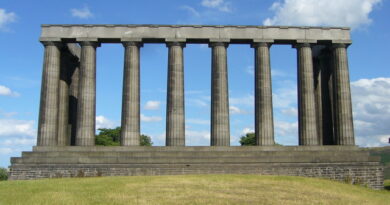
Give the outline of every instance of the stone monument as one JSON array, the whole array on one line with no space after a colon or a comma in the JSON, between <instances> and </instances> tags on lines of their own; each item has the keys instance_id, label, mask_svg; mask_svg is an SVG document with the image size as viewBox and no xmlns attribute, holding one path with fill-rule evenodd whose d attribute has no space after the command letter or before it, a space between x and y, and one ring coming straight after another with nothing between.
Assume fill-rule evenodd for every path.
<instances>
[{"instance_id":1,"label":"stone monument","mask_svg":"<svg viewBox=\"0 0 390 205\"><path fill-rule=\"evenodd\" d=\"M376 189L383 189L383 168L378 158L370 156L368 152L355 147L347 53L347 47L351 44L349 28L335 27L234 26L184 25L43 25L40 40L44 46L44 57L37 143L32 152L23 152L22 156L11 159L10 180L62 177L138 175L193 174L224 173L243 173L321 177L363 184ZM140 147L140 49L144 43L164 43L168 48L168 62L166 130L166 147ZM101 43L121 43L124 47L124 67L121 130L121 147L95 147L96 73L96 51ZM183 51L186 44L208 44L212 51L211 78L211 136L210 147L190 147L185 145L184 80ZM230 147L227 52L229 44L246 44L254 49L255 79L255 133L257 146L245 147ZM274 129L272 101L270 55L270 47L280 44L290 44L297 50L299 146L274 146Z\"/></svg>"}]
</instances>

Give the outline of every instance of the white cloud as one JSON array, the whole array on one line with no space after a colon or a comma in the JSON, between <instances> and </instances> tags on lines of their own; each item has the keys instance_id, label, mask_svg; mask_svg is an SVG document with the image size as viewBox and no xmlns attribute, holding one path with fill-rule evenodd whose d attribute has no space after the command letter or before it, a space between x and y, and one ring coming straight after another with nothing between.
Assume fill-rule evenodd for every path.
<instances>
[{"instance_id":1,"label":"white cloud","mask_svg":"<svg viewBox=\"0 0 390 205\"><path fill-rule=\"evenodd\" d=\"M204 125L208 125L210 124L210 120L196 119L186 119L186 120L185 122L189 124L197 124Z\"/></svg>"},{"instance_id":2,"label":"white cloud","mask_svg":"<svg viewBox=\"0 0 390 205\"><path fill-rule=\"evenodd\" d=\"M273 95L273 104L274 108L288 108L296 104L297 102L297 87L296 83L290 82L285 82L283 87L280 87L274 90Z\"/></svg>"},{"instance_id":3,"label":"white cloud","mask_svg":"<svg viewBox=\"0 0 390 205\"><path fill-rule=\"evenodd\" d=\"M142 114L141 115L141 121L146 122L157 122L162 120L163 119L159 116L146 116Z\"/></svg>"},{"instance_id":4,"label":"white cloud","mask_svg":"<svg viewBox=\"0 0 390 205\"><path fill-rule=\"evenodd\" d=\"M19 120L11 119L0 119L0 137L4 137L23 136L28 136L32 137L36 136L36 130L34 127L34 121Z\"/></svg>"},{"instance_id":5,"label":"white cloud","mask_svg":"<svg viewBox=\"0 0 390 205\"><path fill-rule=\"evenodd\" d=\"M116 123L114 121L110 120L105 117L101 115L97 116L96 117L96 129L103 128L114 128L116 127Z\"/></svg>"},{"instance_id":6,"label":"white cloud","mask_svg":"<svg viewBox=\"0 0 390 205\"><path fill-rule=\"evenodd\" d=\"M11 96L16 97L20 96L20 94L11 90L11 89L5 86L1 85L0 86L0 97L1 95L6 96Z\"/></svg>"},{"instance_id":7,"label":"white cloud","mask_svg":"<svg viewBox=\"0 0 390 205\"><path fill-rule=\"evenodd\" d=\"M201 5L205 7L216 9L223 12L231 12L231 4L230 2L226 2L223 0L202 0Z\"/></svg>"},{"instance_id":8,"label":"white cloud","mask_svg":"<svg viewBox=\"0 0 390 205\"><path fill-rule=\"evenodd\" d=\"M160 101L147 101L144 107L144 109L149 110L158 110L160 107L160 103L161 105Z\"/></svg>"},{"instance_id":9,"label":"white cloud","mask_svg":"<svg viewBox=\"0 0 390 205\"><path fill-rule=\"evenodd\" d=\"M283 0L283 2L274 2L270 8L274 12L274 16L272 18L268 18L263 21L263 25L294 25L317 26L349 26L353 28L356 28L360 26L369 24L373 21L368 16L373 11L373 7L380 3L383 0L347 0L343 1L337 0Z\"/></svg>"},{"instance_id":10,"label":"white cloud","mask_svg":"<svg viewBox=\"0 0 390 205\"><path fill-rule=\"evenodd\" d=\"M0 154L4 154L4 155L12 153L14 151L10 148L4 147L0 147Z\"/></svg>"},{"instance_id":11,"label":"white cloud","mask_svg":"<svg viewBox=\"0 0 390 205\"><path fill-rule=\"evenodd\" d=\"M286 145L297 145L298 143L298 123L297 121L293 122L280 121L276 120L274 124L275 136L276 139L274 140L281 144Z\"/></svg>"},{"instance_id":12,"label":"white cloud","mask_svg":"<svg viewBox=\"0 0 390 205\"><path fill-rule=\"evenodd\" d=\"M245 70L247 73L253 76L254 76L254 66L247 66Z\"/></svg>"},{"instance_id":13,"label":"white cloud","mask_svg":"<svg viewBox=\"0 0 390 205\"><path fill-rule=\"evenodd\" d=\"M199 12L195 9L192 7L185 5L181 7L180 8L187 11L191 14L191 15L195 17L199 17L201 16Z\"/></svg>"},{"instance_id":14,"label":"white cloud","mask_svg":"<svg viewBox=\"0 0 390 205\"><path fill-rule=\"evenodd\" d=\"M186 99L186 101L189 105L193 106L192 105L199 107L209 107L210 105L209 100L206 100L208 101L201 99L203 98L199 98L193 99L195 98L188 98L190 99Z\"/></svg>"},{"instance_id":15,"label":"white cloud","mask_svg":"<svg viewBox=\"0 0 390 205\"><path fill-rule=\"evenodd\" d=\"M83 19L87 19L93 17L93 13L91 12L87 6L83 6L85 7L83 8L78 9L74 8L70 10L73 17L75 17Z\"/></svg>"},{"instance_id":16,"label":"white cloud","mask_svg":"<svg viewBox=\"0 0 390 205\"><path fill-rule=\"evenodd\" d=\"M247 134L248 133L254 133L255 132L253 128L244 128L241 133L243 135Z\"/></svg>"},{"instance_id":17,"label":"white cloud","mask_svg":"<svg viewBox=\"0 0 390 205\"><path fill-rule=\"evenodd\" d=\"M290 108L282 109L281 112L282 114L290 116L296 117L298 116L298 112L297 108L292 107L288 107Z\"/></svg>"},{"instance_id":18,"label":"white cloud","mask_svg":"<svg viewBox=\"0 0 390 205\"><path fill-rule=\"evenodd\" d=\"M361 79L351 83L351 87L354 116L354 125L355 129L356 143L361 146L371 146L388 145L387 141L383 139L390 137L390 128L389 124L390 120L390 78L376 78L372 79Z\"/></svg>"},{"instance_id":19,"label":"white cloud","mask_svg":"<svg viewBox=\"0 0 390 205\"><path fill-rule=\"evenodd\" d=\"M10 146L16 146L21 145L34 146L36 143L36 138L27 138L23 137L21 138L11 139L7 139L1 142L0 143L1 145Z\"/></svg>"},{"instance_id":20,"label":"white cloud","mask_svg":"<svg viewBox=\"0 0 390 205\"><path fill-rule=\"evenodd\" d=\"M233 105L244 105L253 107L254 105L254 96L252 94L242 97L237 97L239 98L232 97L229 99L229 103Z\"/></svg>"},{"instance_id":21,"label":"white cloud","mask_svg":"<svg viewBox=\"0 0 390 205\"><path fill-rule=\"evenodd\" d=\"M390 137L390 135L379 135L375 136L376 135L367 137L361 136L356 136L356 144L361 145L359 146L370 147L377 147L381 146L388 145L388 141Z\"/></svg>"},{"instance_id":22,"label":"white cloud","mask_svg":"<svg viewBox=\"0 0 390 205\"><path fill-rule=\"evenodd\" d=\"M205 146L209 146L210 144L210 131L202 130L186 130L186 145L197 146L201 146L199 145Z\"/></svg>"},{"instance_id":23,"label":"white cloud","mask_svg":"<svg viewBox=\"0 0 390 205\"><path fill-rule=\"evenodd\" d=\"M2 30L6 29L6 25L10 23L15 22L17 17L15 13L13 12L7 12L5 11L7 10L0 8L0 30Z\"/></svg>"},{"instance_id":24,"label":"white cloud","mask_svg":"<svg viewBox=\"0 0 390 205\"><path fill-rule=\"evenodd\" d=\"M275 69L271 69L271 73L272 77L290 77L290 75L284 71L283 70Z\"/></svg>"},{"instance_id":25,"label":"white cloud","mask_svg":"<svg viewBox=\"0 0 390 205\"><path fill-rule=\"evenodd\" d=\"M247 111L241 109L238 107L234 106L230 106L229 109L231 114L248 114L248 112L245 112Z\"/></svg>"},{"instance_id":26,"label":"white cloud","mask_svg":"<svg viewBox=\"0 0 390 205\"><path fill-rule=\"evenodd\" d=\"M298 136L298 123L297 121L295 122L275 121L275 129L276 135L281 136Z\"/></svg>"},{"instance_id":27,"label":"white cloud","mask_svg":"<svg viewBox=\"0 0 390 205\"><path fill-rule=\"evenodd\" d=\"M0 109L0 116L2 116L6 118L10 118L17 115L19 113L15 112L5 112Z\"/></svg>"}]
</instances>

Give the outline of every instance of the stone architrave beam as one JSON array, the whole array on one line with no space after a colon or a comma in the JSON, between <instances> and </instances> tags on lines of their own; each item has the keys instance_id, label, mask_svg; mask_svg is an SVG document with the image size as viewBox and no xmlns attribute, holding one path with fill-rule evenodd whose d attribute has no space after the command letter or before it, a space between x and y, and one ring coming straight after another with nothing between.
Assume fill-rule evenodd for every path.
<instances>
[{"instance_id":1,"label":"stone architrave beam","mask_svg":"<svg viewBox=\"0 0 390 205\"><path fill-rule=\"evenodd\" d=\"M41 39L65 39L68 41L76 41L77 38L97 38L102 43L121 43L121 39L126 38L141 38L146 43L164 43L166 38L174 41L185 38L187 43L209 43L211 39L230 39L230 43L249 43L255 40L273 40L275 44L282 43L282 44L294 42L297 40L308 40L350 43L350 29L343 27L303 27L281 26L224 26L202 25L109 25L101 24L95 25L91 24L85 25L75 25L69 24L52 25L42 25Z\"/></svg>"}]
</instances>

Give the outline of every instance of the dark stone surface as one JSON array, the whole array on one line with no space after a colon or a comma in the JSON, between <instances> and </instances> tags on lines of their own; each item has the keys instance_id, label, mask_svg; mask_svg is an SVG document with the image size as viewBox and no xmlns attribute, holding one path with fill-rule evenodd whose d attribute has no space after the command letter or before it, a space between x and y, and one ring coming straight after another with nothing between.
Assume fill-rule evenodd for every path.
<instances>
[{"instance_id":1,"label":"dark stone surface","mask_svg":"<svg viewBox=\"0 0 390 205\"><path fill-rule=\"evenodd\" d=\"M370 156L369 152L355 147L344 147L340 150L340 146L306 147L287 147L272 146L268 147L225 147L221 148L211 147L183 147L179 148L153 147L138 147L125 149L121 147L95 147L91 148L73 147L34 147L34 152L23 152L22 157L11 159L12 163L10 167L10 180L20 180L46 178L77 177L108 176L157 175L206 174L251 174L299 176L325 178L355 184L360 184L375 189L383 189L383 168L379 157Z\"/></svg>"}]
</instances>

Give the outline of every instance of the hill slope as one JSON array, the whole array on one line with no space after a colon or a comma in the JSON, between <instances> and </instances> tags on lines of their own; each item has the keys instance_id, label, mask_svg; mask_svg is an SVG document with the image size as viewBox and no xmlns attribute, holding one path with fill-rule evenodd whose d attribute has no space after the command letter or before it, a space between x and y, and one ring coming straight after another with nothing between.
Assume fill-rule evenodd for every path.
<instances>
[{"instance_id":1,"label":"hill slope","mask_svg":"<svg viewBox=\"0 0 390 205\"><path fill-rule=\"evenodd\" d=\"M270 204L385 204L390 201L390 190L376 191L367 188L345 184L328 180L298 177L274 176L244 175L183 175L181 176L146 176L124 177L81 178L61 179L50 179L31 181L10 181L0 182L0 204L257 204L261 203Z\"/></svg>"}]
</instances>

